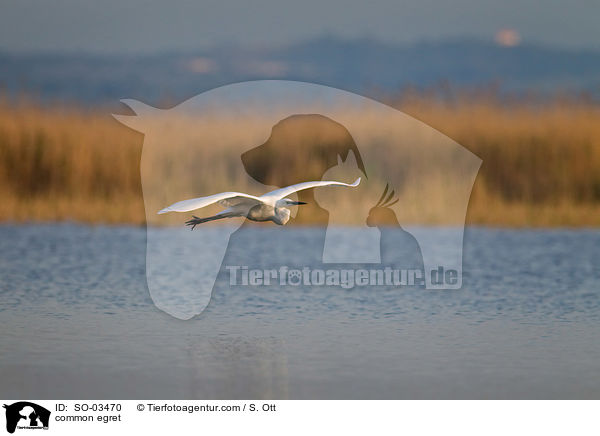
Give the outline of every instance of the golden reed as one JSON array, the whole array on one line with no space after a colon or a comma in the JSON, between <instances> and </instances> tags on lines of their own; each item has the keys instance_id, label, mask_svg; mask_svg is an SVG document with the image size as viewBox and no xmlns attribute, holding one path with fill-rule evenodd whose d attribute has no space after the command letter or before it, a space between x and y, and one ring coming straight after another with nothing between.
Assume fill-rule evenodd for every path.
<instances>
[{"instance_id":1,"label":"golden reed","mask_svg":"<svg viewBox=\"0 0 600 436\"><path fill-rule=\"evenodd\" d=\"M393 104L398 108L447 135L482 158L483 162L474 187L467 216L467 224L516 227L531 226L575 226L598 227L600 223L600 107L584 101L556 100L542 104L528 102L501 103L494 99L459 99L450 104L431 98L414 95ZM107 111L89 110L73 107L44 107L30 103L9 104L0 105L0 221L31 222L71 220L88 223L127 224L140 225L146 223L140 179L140 160L143 137L114 120ZM223 162L224 156L206 150L205 155L218 159L224 178L236 177L226 172L227 162ZM216 121L213 128L220 129Z\"/></svg>"}]
</instances>

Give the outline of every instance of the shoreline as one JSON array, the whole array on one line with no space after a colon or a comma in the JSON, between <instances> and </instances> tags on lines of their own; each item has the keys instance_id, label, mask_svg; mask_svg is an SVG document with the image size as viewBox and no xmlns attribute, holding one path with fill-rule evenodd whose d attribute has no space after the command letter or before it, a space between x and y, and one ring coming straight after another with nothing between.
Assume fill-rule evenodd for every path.
<instances>
[{"instance_id":1,"label":"shoreline","mask_svg":"<svg viewBox=\"0 0 600 436\"><path fill-rule=\"evenodd\" d=\"M118 229L145 229L149 228L158 229L176 229L179 225L147 225L147 223L138 224L123 222L115 222L111 223L103 222L88 222L73 220L57 220L21 221L4 220L0 222L0 228L13 227L38 227L69 226L89 228ZM470 230L503 231L536 232L587 232L600 231L600 224L596 226L523 226L472 224L467 223L464 227L465 231ZM438 225L410 224L403 227L441 229L449 229L459 227L455 225ZM314 229L323 228L329 226L310 224L287 224L285 227L295 230L304 229ZM271 223L257 224L248 220L249 227L261 231L267 229L275 225ZM232 226L225 223L215 223L204 228L214 228L233 227L237 230L243 226ZM351 228L357 226L350 226L340 225L331 227L344 228ZM380 226L386 228L395 228L392 226ZM245 228L249 228L247 224Z\"/></svg>"}]
</instances>

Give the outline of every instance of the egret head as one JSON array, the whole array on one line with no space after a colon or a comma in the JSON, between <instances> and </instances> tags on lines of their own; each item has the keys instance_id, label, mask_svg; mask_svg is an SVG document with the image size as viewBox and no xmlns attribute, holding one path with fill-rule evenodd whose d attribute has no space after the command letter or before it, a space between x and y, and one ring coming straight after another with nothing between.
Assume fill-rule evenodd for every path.
<instances>
[{"instance_id":1,"label":"egret head","mask_svg":"<svg viewBox=\"0 0 600 436\"><path fill-rule=\"evenodd\" d=\"M298 201L294 201L288 198L285 198L284 201L286 206L303 205L307 204L306 202Z\"/></svg>"}]
</instances>

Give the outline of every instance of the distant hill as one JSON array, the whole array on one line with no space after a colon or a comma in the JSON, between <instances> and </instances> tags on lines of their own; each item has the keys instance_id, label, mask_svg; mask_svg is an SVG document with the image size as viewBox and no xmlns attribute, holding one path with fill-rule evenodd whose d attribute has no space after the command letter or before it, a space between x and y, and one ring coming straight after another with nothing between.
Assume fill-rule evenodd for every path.
<instances>
[{"instance_id":1,"label":"distant hill","mask_svg":"<svg viewBox=\"0 0 600 436\"><path fill-rule=\"evenodd\" d=\"M267 48L222 47L190 53L162 54L135 57L82 54L20 54L0 53L0 87L12 95L23 93L47 100L63 100L91 104L113 104L121 98L136 98L155 105L177 102L214 87L238 81L271 78L300 80L324 84L368 95L396 92L407 86L421 88L447 82L459 87L475 87L495 83L504 91L545 93L563 91L587 92L596 97L600 96L600 52L574 51L534 46L501 47L489 42L465 40L398 45L368 39L348 40L324 37L291 45Z\"/></svg>"}]
</instances>

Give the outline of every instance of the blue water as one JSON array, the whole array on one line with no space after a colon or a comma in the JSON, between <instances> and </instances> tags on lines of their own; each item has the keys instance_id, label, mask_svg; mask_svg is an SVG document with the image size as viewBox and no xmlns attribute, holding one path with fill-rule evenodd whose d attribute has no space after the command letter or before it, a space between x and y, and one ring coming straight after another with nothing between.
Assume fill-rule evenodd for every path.
<instances>
[{"instance_id":1,"label":"blue water","mask_svg":"<svg viewBox=\"0 0 600 436\"><path fill-rule=\"evenodd\" d=\"M228 398L318 399L333 398L600 398L600 232L593 230L500 230L469 228L465 236L463 289L447 291L433 291L421 289L293 287L229 287L226 278L216 283L210 305L202 314L188 321L178 320L157 309L149 295L145 275L145 228L93 227L65 224L24 226L0 225L0 397L41 399ZM309 251L306 241L323 230L287 227L284 240L275 232L270 241ZM244 229L240 241L269 240L269 227Z\"/></svg>"}]
</instances>

